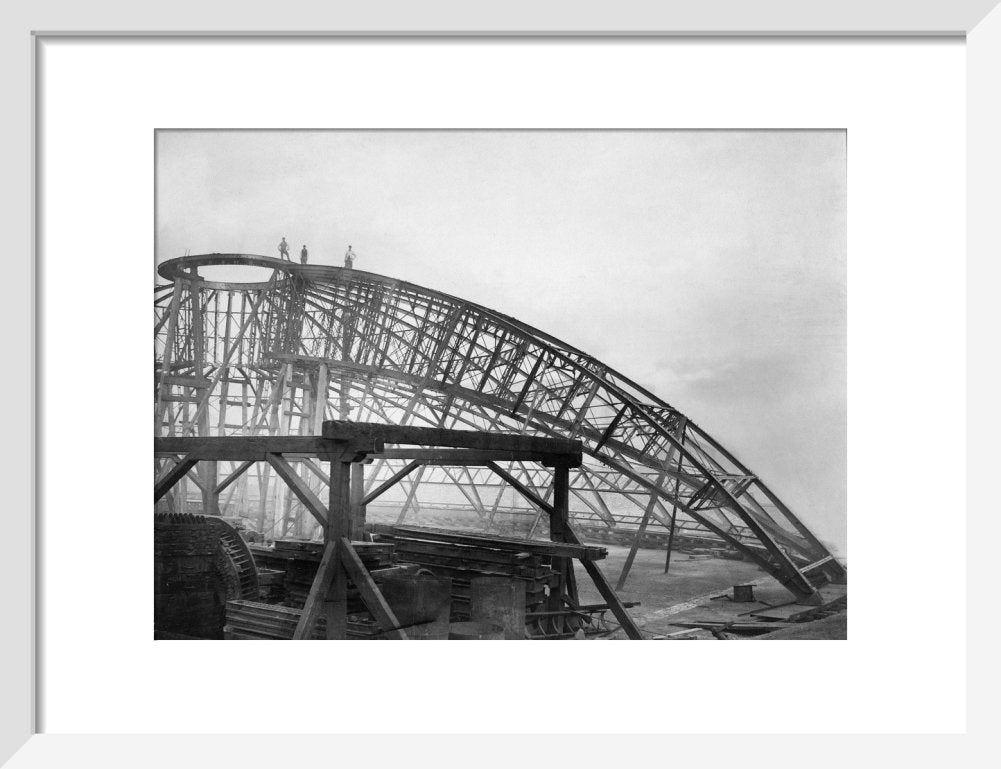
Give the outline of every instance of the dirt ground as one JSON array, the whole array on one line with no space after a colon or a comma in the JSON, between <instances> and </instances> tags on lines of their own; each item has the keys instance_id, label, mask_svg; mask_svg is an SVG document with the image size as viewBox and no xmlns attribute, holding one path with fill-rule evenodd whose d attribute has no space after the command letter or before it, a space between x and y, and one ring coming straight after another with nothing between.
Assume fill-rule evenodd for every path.
<instances>
[{"instance_id":1,"label":"dirt ground","mask_svg":"<svg viewBox=\"0 0 1001 769\"><path fill-rule=\"evenodd\" d=\"M678 639L714 639L713 634L706 630L693 631L671 623L694 620L735 621L754 621L751 612L793 603L794 597L773 578L750 562L676 553L672 554L669 574L664 574L665 550L639 549L624 587L617 592L623 601L639 601L640 605L628 610L643 633L650 637L673 636ZM602 545L608 549L608 558L597 563L611 583L615 587L629 551L626 546ZM603 603L602 598L583 570L578 568L578 586L582 603ZM722 596L731 594L733 585L753 583L755 603L736 603ZM788 636L825 638L838 637L838 632L844 632L845 623L828 623L820 635ZM614 638L622 637L621 632L607 637ZM772 633L764 638L783 637ZM611 624L613 620L609 612L607 616Z\"/></svg>"},{"instance_id":2,"label":"dirt ground","mask_svg":"<svg viewBox=\"0 0 1001 769\"><path fill-rule=\"evenodd\" d=\"M805 623L800 627L778 630L768 634L754 637L748 640L847 640L847 611L842 611L832 616Z\"/></svg>"}]
</instances>

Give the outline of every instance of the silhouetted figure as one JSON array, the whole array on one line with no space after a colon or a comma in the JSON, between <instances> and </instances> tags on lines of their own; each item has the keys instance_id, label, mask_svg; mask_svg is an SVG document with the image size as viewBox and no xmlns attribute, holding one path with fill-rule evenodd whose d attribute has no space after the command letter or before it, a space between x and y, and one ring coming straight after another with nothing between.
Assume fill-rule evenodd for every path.
<instances>
[{"instance_id":1,"label":"silhouetted figure","mask_svg":"<svg viewBox=\"0 0 1001 769\"><path fill-rule=\"evenodd\" d=\"M349 245L348 249L345 255L344 267L348 269L352 269L355 257L356 256L352 249L353 248Z\"/></svg>"},{"instance_id":2,"label":"silhouetted figure","mask_svg":"<svg viewBox=\"0 0 1001 769\"><path fill-rule=\"evenodd\" d=\"M283 237L278 247L281 259L290 261L289 248L287 243L285 237Z\"/></svg>"},{"instance_id":3,"label":"silhouetted figure","mask_svg":"<svg viewBox=\"0 0 1001 769\"><path fill-rule=\"evenodd\" d=\"M305 244L304 244L301 251L300 256L301 264L303 265L307 264L308 254L307 248Z\"/></svg>"}]
</instances>

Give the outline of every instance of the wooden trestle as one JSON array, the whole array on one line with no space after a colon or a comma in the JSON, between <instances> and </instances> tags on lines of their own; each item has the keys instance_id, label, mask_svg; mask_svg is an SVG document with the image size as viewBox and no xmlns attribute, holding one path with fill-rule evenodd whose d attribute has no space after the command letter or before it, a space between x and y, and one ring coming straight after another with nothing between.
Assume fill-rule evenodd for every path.
<instances>
[{"instance_id":1,"label":"wooden trestle","mask_svg":"<svg viewBox=\"0 0 1001 769\"><path fill-rule=\"evenodd\" d=\"M350 578L386 638L407 639L406 628L402 627L357 553L353 543L364 538L365 505L406 475L402 471L366 496L363 483L365 463L390 456L410 460L407 472L425 464L487 467L549 516L552 541L580 545L569 523L569 470L582 464L582 441L491 432L441 429L334 420L323 422L321 436L187 437L158 437L153 440L156 456L175 460L155 483L155 501L159 500L198 462L238 461L240 473L256 462L267 462L323 527L325 550L293 639L311 639L319 617L326 617L326 638L339 640L347 637L347 583ZM543 500L496 464L500 461L533 462L552 469L551 503ZM641 639L640 632L607 579L591 558L578 557L582 565L629 638ZM329 496L325 505L296 472L288 459L329 462ZM561 558L561 593L553 598L552 609L579 605L572 557ZM217 494L235 478L236 472L215 488Z\"/></svg>"}]
</instances>

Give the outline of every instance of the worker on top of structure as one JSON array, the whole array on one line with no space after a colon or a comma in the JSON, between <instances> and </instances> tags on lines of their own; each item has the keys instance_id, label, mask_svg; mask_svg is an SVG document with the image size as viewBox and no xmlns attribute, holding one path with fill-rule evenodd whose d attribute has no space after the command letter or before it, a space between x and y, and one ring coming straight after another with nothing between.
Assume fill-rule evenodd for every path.
<instances>
[{"instance_id":1,"label":"worker on top of structure","mask_svg":"<svg viewBox=\"0 0 1001 769\"><path fill-rule=\"evenodd\" d=\"M303 244L302 249L300 255L301 265L307 265L308 253L307 248L305 244Z\"/></svg>"},{"instance_id":2,"label":"worker on top of structure","mask_svg":"<svg viewBox=\"0 0 1001 769\"><path fill-rule=\"evenodd\" d=\"M347 269L352 269L354 260L356 255L353 251L350 244L345 255L345 259L344 266Z\"/></svg>"},{"instance_id":3,"label":"worker on top of structure","mask_svg":"<svg viewBox=\"0 0 1001 769\"><path fill-rule=\"evenodd\" d=\"M289 254L289 250L288 245L284 236L283 236L278 248L280 255L280 259L291 261Z\"/></svg>"}]
</instances>

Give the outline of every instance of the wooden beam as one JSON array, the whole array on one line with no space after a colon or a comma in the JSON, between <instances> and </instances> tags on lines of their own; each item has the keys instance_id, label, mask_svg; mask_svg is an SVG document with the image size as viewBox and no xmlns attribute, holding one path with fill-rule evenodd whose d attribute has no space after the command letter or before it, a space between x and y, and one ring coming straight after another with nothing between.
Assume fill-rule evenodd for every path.
<instances>
[{"instance_id":1,"label":"wooden beam","mask_svg":"<svg viewBox=\"0 0 1001 769\"><path fill-rule=\"evenodd\" d=\"M565 467L556 467L553 474L552 488L553 503L550 515L550 539L554 542L568 542L567 533L569 529L569 470ZM553 566L560 575L560 583L558 592L550 593L548 605L549 611L558 611L563 608L562 603L566 601L575 607L579 602L572 570L572 561L566 558L553 558Z\"/></svg>"},{"instance_id":2,"label":"wooden beam","mask_svg":"<svg viewBox=\"0 0 1001 769\"><path fill-rule=\"evenodd\" d=\"M276 454L268 454L268 462L296 495L302 503L306 507L322 526L326 526L329 514L321 501L301 479L284 457Z\"/></svg>"},{"instance_id":3,"label":"wooden beam","mask_svg":"<svg viewBox=\"0 0 1001 769\"><path fill-rule=\"evenodd\" d=\"M397 472L378 487L363 498L361 504L368 505L373 501L391 488L402 479L421 466L421 462L413 461Z\"/></svg>"},{"instance_id":4,"label":"wooden beam","mask_svg":"<svg viewBox=\"0 0 1001 769\"><path fill-rule=\"evenodd\" d=\"M322 611L339 562L336 542L328 542L324 551L300 618L293 634L293 640L311 640L316 623Z\"/></svg>"},{"instance_id":5,"label":"wooden beam","mask_svg":"<svg viewBox=\"0 0 1001 769\"><path fill-rule=\"evenodd\" d=\"M493 472L504 480L523 496L540 509L552 515L554 510L553 506L544 501L515 478L509 473L501 468L493 462L488 462L487 467Z\"/></svg>"},{"instance_id":6,"label":"wooden beam","mask_svg":"<svg viewBox=\"0 0 1001 769\"><path fill-rule=\"evenodd\" d=\"M583 447L581 441L558 438L545 438L515 434L396 425L374 423L337 421L323 422L323 437L328 440L352 440L359 439L394 444L425 446L436 446L506 451L525 451L559 455L582 453Z\"/></svg>"},{"instance_id":7,"label":"wooden beam","mask_svg":"<svg viewBox=\"0 0 1001 769\"><path fill-rule=\"evenodd\" d=\"M510 552L525 552L548 556L562 556L584 560L600 560L607 557L607 548L594 545L584 545L553 541L548 542L516 539L474 533L462 534L444 530L407 526L394 526L383 524L374 524L373 529L375 533L391 537L439 542L444 542L477 547L485 547Z\"/></svg>"},{"instance_id":8,"label":"wooden beam","mask_svg":"<svg viewBox=\"0 0 1001 769\"><path fill-rule=\"evenodd\" d=\"M309 459L300 459L301 463L308 469L325 485L329 484L330 480L329 475L324 472L316 463Z\"/></svg>"},{"instance_id":9,"label":"wooden beam","mask_svg":"<svg viewBox=\"0 0 1001 769\"><path fill-rule=\"evenodd\" d=\"M267 461L270 454L299 455L328 459L348 452L358 454L377 453L385 448L382 443L361 439L346 441L329 440L315 436L259 435L252 436L174 437L154 438L154 451L156 456L183 454L197 455L200 460Z\"/></svg>"},{"instance_id":10,"label":"wooden beam","mask_svg":"<svg viewBox=\"0 0 1001 769\"><path fill-rule=\"evenodd\" d=\"M365 463L353 463L351 467L349 517L349 525L345 528L349 539L363 541L365 536L366 508L363 503L364 493L364 479Z\"/></svg>"},{"instance_id":11,"label":"wooden beam","mask_svg":"<svg viewBox=\"0 0 1001 769\"><path fill-rule=\"evenodd\" d=\"M155 484L154 495L154 502L158 501L199 461L198 457L191 454L187 454L179 459L176 465L169 471Z\"/></svg>"},{"instance_id":12,"label":"wooden beam","mask_svg":"<svg viewBox=\"0 0 1001 769\"><path fill-rule=\"evenodd\" d=\"M379 590L374 580L365 567L350 541L346 538L341 538L340 543L341 558L344 568L354 583L367 607L387 638L402 640L408 640L406 632L400 628L399 623L391 608Z\"/></svg>"},{"instance_id":13,"label":"wooden beam","mask_svg":"<svg viewBox=\"0 0 1001 769\"><path fill-rule=\"evenodd\" d=\"M225 479L215 487L215 494L220 494L231 484L235 481L252 466L256 463L251 460L249 460L242 463Z\"/></svg>"},{"instance_id":14,"label":"wooden beam","mask_svg":"<svg viewBox=\"0 0 1001 769\"><path fill-rule=\"evenodd\" d=\"M438 448L426 448L424 449L387 449L370 457L377 459L417 460L421 463L446 466L485 465L489 462L537 462L543 464L560 464L569 467L579 467L582 461L582 454L556 454L539 452Z\"/></svg>"},{"instance_id":15,"label":"wooden beam","mask_svg":"<svg viewBox=\"0 0 1001 769\"><path fill-rule=\"evenodd\" d=\"M612 612L628 637L633 640L641 640L642 636L638 628L614 590L596 563L585 559L582 563L602 597L608 604ZM580 544L579 540L573 532L568 529L568 540Z\"/></svg>"},{"instance_id":16,"label":"wooden beam","mask_svg":"<svg viewBox=\"0 0 1001 769\"><path fill-rule=\"evenodd\" d=\"M344 536L350 501L350 486L349 482L350 464L336 459L330 462L330 482L328 492L328 508L327 524L323 531L326 543L336 543L340 550ZM343 568L335 569L333 581L324 609L327 624L326 637L331 640L342 640L347 638L347 575ZM342 566L344 562L343 554L338 552L338 561Z\"/></svg>"}]
</instances>

